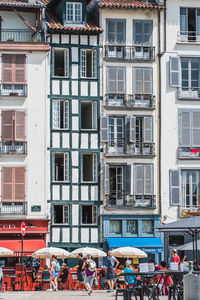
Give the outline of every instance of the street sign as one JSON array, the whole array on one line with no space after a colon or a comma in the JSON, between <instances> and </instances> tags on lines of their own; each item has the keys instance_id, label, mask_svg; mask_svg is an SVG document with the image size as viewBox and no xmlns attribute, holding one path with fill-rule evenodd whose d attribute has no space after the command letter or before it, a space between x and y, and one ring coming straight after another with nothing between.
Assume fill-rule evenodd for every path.
<instances>
[{"instance_id":1,"label":"street sign","mask_svg":"<svg viewBox=\"0 0 200 300\"><path fill-rule=\"evenodd\" d=\"M25 222L22 222L21 225L21 232L22 236L25 236L25 232L26 228Z\"/></svg>"}]
</instances>

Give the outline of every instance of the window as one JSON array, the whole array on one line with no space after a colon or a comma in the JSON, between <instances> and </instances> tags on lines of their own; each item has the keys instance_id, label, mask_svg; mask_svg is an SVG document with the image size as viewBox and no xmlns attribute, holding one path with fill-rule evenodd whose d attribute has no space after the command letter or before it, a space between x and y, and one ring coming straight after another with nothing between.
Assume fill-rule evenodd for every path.
<instances>
[{"instance_id":1,"label":"window","mask_svg":"<svg viewBox=\"0 0 200 300\"><path fill-rule=\"evenodd\" d=\"M25 168L23 167L2 167L2 202L21 202L25 201Z\"/></svg>"},{"instance_id":2,"label":"window","mask_svg":"<svg viewBox=\"0 0 200 300\"><path fill-rule=\"evenodd\" d=\"M135 133L136 143L152 143L153 139L153 119L151 116L148 116L144 117L135 117Z\"/></svg>"},{"instance_id":3,"label":"window","mask_svg":"<svg viewBox=\"0 0 200 300\"><path fill-rule=\"evenodd\" d=\"M95 101L90 102L84 101L82 101L81 104L81 129L97 129L97 102Z\"/></svg>"},{"instance_id":4,"label":"window","mask_svg":"<svg viewBox=\"0 0 200 300\"><path fill-rule=\"evenodd\" d=\"M134 187L135 195L153 195L153 164L136 164L135 167Z\"/></svg>"},{"instance_id":5,"label":"window","mask_svg":"<svg viewBox=\"0 0 200 300\"><path fill-rule=\"evenodd\" d=\"M81 53L81 77L84 78L96 78L97 76L97 51L95 50L83 50L82 48Z\"/></svg>"},{"instance_id":6,"label":"window","mask_svg":"<svg viewBox=\"0 0 200 300\"><path fill-rule=\"evenodd\" d=\"M125 83L125 75L126 69L123 67L108 67L107 70L107 91L109 99L109 102L113 102L121 104L123 104L125 91L126 90Z\"/></svg>"},{"instance_id":7,"label":"window","mask_svg":"<svg viewBox=\"0 0 200 300\"><path fill-rule=\"evenodd\" d=\"M134 72L133 76L134 84L133 82L134 90L134 94L136 94L136 99L146 100L145 95L147 96L152 94L152 74L153 76L152 68L135 68L133 70Z\"/></svg>"},{"instance_id":8,"label":"window","mask_svg":"<svg viewBox=\"0 0 200 300\"><path fill-rule=\"evenodd\" d=\"M188 207L200 205L200 171L198 170L184 170L181 172L182 190L182 205L186 207Z\"/></svg>"},{"instance_id":9,"label":"window","mask_svg":"<svg viewBox=\"0 0 200 300\"><path fill-rule=\"evenodd\" d=\"M81 23L82 21L82 3L76 2L67 2L66 5L66 19L67 23Z\"/></svg>"},{"instance_id":10,"label":"window","mask_svg":"<svg viewBox=\"0 0 200 300\"><path fill-rule=\"evenodd\" d=\"M136 234L137 232L137 221L127 220L126 225L126 233L129 234Z\"/></svg>"},{"instance_id":11,"label":"window","mask_svg":"<svg viewBox=\"0 0 200 300\"><path fill-rule=\"evenodd\" d=\"M97 154L95 153L93 154L89 153L86 153L82 154L82 181L85 182L96 182L97 180Z\"/></svg>"},{"instance_id":12,"label":"window","mask_svg":"<svg viewBox=\"0 0 200 300\"><path fill-rule=\"evenodd\" d=\"M106 23L107 29L107 41L112 44L113 43L115 43L120 44L125 43L126 39L126 20L107 19L107 25Z\"/></svg>"},{"instance_id":13,"label":"window","mask_svg":"<svg viewBox=\"0 0 200 300\"><path fill-rule=\"evenodd\" d=\"M56 181L69 181L69 154L67 153L54 153L53 156L53 180Z\"/></svg>"},{"instance_id":14,"label":"window","mask_svg":"<svg viewBox=\"0 0 200 300\"><path fill-rule=\"evenodd\" d=\"M65 100L53 100L53 129L68 129L69 127L69 102Z\"/></svg>"},{"instance_id":15,"label":"window","mask_svg":"<svg viewBox=\"0 0 200 300\"><path fill-rule=\"evenodd\" d=\"M4 142L17 141L21 142L25 141L25 111L13 111L9 110L11 111L2 111L2 141Z\"/></svg>"},{"instance_id":16,"label":"window","mask_svg":"<svg viewBox=\"0 0 200 300\"><path fill-rule=\"evenodd\" d=\"M82 205L82 224L97 224L97 206L95 205Z\"/></svg>"},{"instance_id":17,"label":"window","mask_svg":"<svg viewBox=\"0 0 200 300\"><path fill-rule=\"evenodd\" d=\"M153 221L151 220L143 220L142 223L142 233L147 234L153 233Z\"/></svg>"},{"instance_id":18,"label":"window","mask_svg":"<svg viewBox=\"0 0 200 300\"><path fill-rule=\"evenodd\" d=\"M67 205L54 205L54 224L69 224L69 206Z\"/></svg>"},{"instance_id":19,"label":"window","mask_svg":"<svg viewBox=\"0 0 200 300\"><path fill-rule=\"evenodd\" d=\"M180 146L185 147L199 147L200 145L200 111L197 111L193 110L195 111L180 111L179 114L179 142Z\"/></svg>"},{"instance_id":20,"label":"window","mask_svg":"<svg viewBox=\"0 0 200 300\"><path fill-rule=\"evenodd\" d=\"M196 58L181 58L181 86L183 91L191 91L191 92L199 89L200 87L199 80L200 82L200 59Z\"/></svg>"},{"instance_id":21,"label":"window","mask_svg":"<svg viewBox=\"0 0 200 300\"><path fill-rule=\"evenodd\" d=\"M69 50L67 49L61 49L59 48L55 49L54 47L53 51L53 55L54 67L53 76L64 77L68 77L69 75Z\"/></svg>"},{"instance_id":22,"label":"window","mask_svg":"<svg viewBox=\"0 0 200 300\"><path fill-rule=\"evenodd\" d=\"M136 22L134 19L133 24L134 31L133 29L134 34L133 38L135 46L136 45L140 45L151 46L152 44L152 38L153 22L151 21L137 20Z\"/></svg>"},{"instance_id":23,"label":"window","mask_svg":"<svg viewBox=\"0 0 200 300\"><path fill-rule=\"evenodd\" d=\"M110 117L109 118L108 130L109 132L109 147L113 147L114 149L117 148L116 150L123 153L123 150L125 146L124 131L124 118Z\"/></svg>"},{"instance_id":24,"label":"window","mask_svg":"<svg viewBox=\"0 0 200 300\"><path fill-rule=\"evenodd\" d=\"M121 220L110 220L109 223L109 233L112 234L121 234L122 232L122 224Z\"/></svg>"},{"instance_id":25,"label":"window","mask_svg":"<svg viewBox=\"0 0 200 300\"><path fill-rule=\"evenodd\" d=\"M190 42L200 41L200 9L190 8L180 8L180 29L181 41L185 41Z\"/></svg>"}]
</instances>

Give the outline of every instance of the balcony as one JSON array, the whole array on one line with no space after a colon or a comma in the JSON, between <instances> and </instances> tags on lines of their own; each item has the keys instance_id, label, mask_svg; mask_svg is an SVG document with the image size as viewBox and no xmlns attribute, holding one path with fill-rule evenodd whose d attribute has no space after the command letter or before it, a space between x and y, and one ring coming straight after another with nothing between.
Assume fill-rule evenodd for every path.
<instances>
[{"instance_id":1,"label":"balcony","mask_svg":"<svg viewBox=\"0 0 200 300\"><path fill-rule=\"evenodd\" d=\"M104 105L109 109L114 109L117 107L127 109L136 109L134 108L143 109L155 109L155 96L151 94L119 94L121 93L116 94L112 93L109 93L105 95L104 100Z\"/></svg>"},{"instance_id":2,"label":"balcony","mask_svg":"<svg viewBox=\"0 0 200 300\"><path fill-rule=\"evenodd\" d=\"M0 202L0 215L17 215L15 214L23 215L27 214L27 202Z\"/></svg>"},{"instance_id":3,"label":"balcony","mask_svg":"<svg viewBox=\"0 0 200 300\"><path fill-rule=\"evenodd\" d=\"M27 84L1 84L0 87L0 96L4 96L23 97L27 97Z\"/></svg>"},{"instance_id":4,"label":"balcony","mask_svg":"<svg viewBox=\"0 0 200 300\"><path fill-rule=\"evenodd\" d=\"M200 211L200 205L188 206L181 206L180 204L178 211L178 216L181 217L185 217L187 213L199 213Z\"/></svg>"},{"instance_id":5,"label":"balcony","mask_svg":"<svg viewBox=\"0 0 200 300\"><path fill-rule=\"evenodd\" d=\"M155 195L125 195L123 191L110 191L109 195L106 195L106 208L122 208L120 207L127 208L125 207L129 208L131 207L134 208L156 208L156 199Z\"/></svg>"},{"instance_id":6,"label":"balcony","mask_svg":"<svg viewBox=\"0 0 200 300\"><path fill-rule=\"evenodd\" d=\"M0 142L0 154L5 155L26 155L27 153L27 142L20 142L13 141L9 142Z\"/></svg>"},{"instance_id":7,"label":"balcony","mask_svg":"<svg viewBox=\"0 0 200 300\"><path fill-rule=\"evenodd\" d=\"M178 158L181 159L194 159L199 160L200 158L200 147L178 147Z\"/></svg>"},{"instance_id":8,"label":"balcony","mask_svg":"<svg viewBox=\"0 0 200 300\"><path fill-rule=\"evenodd\" d=\"M26 29L1 29L0 41L3 42L18 42L22 43L33 42L40 42L42 41L41 37L41 33L37 32L38 33L34 33L32 30Z\"/></svg>"},{"instance_id":9,"label":"balcony","mask_svg":"<svg viewBox=\"0 0 200 300\"><path fill-rule=\"evenodd\" d=\"M104 152L106 156L119 156L123 155L132 156L154 156L155 154L155 143L137 142L133 143L127 142L124 140L113 140L106 143L105 144L104 148Z\"/></svg>"},{"instance_id":10,"label":"balcony","mask_svg":"<svg viewBox=\"0 0 200 300\"><path fill-rule=\"evenodd\" d=\"M112 45L105 45L104 48L104 59L108 61L154 61L155 59L155 47L150 46L146 45L135 45L131 46L119 45L114 45L110 44Z\"/></svg>"},{"instance_id":11,"label":"balcony","mask_svg":"<svg viewBox=\"0 0 200 300\"><path fill-rule=\"evenodd\" d=\"M180 31L179 33L178 31L177 42L180 43L185 43L189 44L193 43L198 44L200 43L200 34L195 31Z\"/></svg>"},{"instance_id":12,"label":"balcony","mask_svg":"<svg viewBox=\"0 0 200 300\"><path fill-rule=\"evenodd\" d=\"M200 87L179 87L178 90L178 98L181 99L185 99L200 100Z\"/></svg>"}]
</instances>

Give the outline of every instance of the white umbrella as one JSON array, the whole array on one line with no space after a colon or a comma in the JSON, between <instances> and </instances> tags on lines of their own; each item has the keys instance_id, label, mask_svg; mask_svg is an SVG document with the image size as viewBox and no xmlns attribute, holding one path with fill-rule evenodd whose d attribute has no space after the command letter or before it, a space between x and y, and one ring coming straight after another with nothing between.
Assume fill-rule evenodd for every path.
<instances>
[{"instance_id":1,"label":"white umbrella","mask_svg":"<svg viewBox=\"0 0 200 300\"><path fill-rule=\"evenodd\" d=\"M54 255L58 258L66 258L70 257L70 253L67 251L61 248L52 247L48 247L46 248L42 248L38 250L32 254L32 257L37 258L49 258L49 259Z\"/></svg>"},{"instance_id":2,"label":"white umbrella","mask_svg":"<svg viewBox=\"0 0 200 300\"><path fill-rule=\"evenodd\" d=\"M14 252L12 250L2 247L0 247L0 257L14 256Z\"/></svg>"},{"instance_id":3,"label":"white umbrella","mask_svg":"<svg viewBox=\"0 0 200 300\"><path fill-rule=\"evenodd\" d=\"M117 257L124 258L146 258L147 256L147 254L143 251L137 248L131 247L121 247L117 248L111 251L112 255Z\"/></svg>"},{"instance_id":4,"label":"white umbrella","mask_svg":"<svg viewBox=\"0 0 200 300\"><path fill-rule=\"evenodd\" d=\"M83 256L84 257L88 256L86 255L91 255L93 257L105 257L107 256L106 253L100 250L95 248L85 247L83 248L79 248L71 252L72 257L77 257L80 252Z\"/></svg>"}]
</instances>

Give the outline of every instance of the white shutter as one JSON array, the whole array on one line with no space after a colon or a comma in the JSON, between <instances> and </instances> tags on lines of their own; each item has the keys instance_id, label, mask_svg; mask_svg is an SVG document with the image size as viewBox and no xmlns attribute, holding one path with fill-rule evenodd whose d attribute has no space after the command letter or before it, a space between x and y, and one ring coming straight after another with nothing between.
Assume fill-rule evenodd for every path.
<instances>
[{"instance_id":1,"label":"white shutter","mask_svg":"<svg viewBox=\"0 0 200 300\"><path fill-rule=\"evenodd\" d=\"M153 136L152 132L153 134L152 129L153 129L152 126L153 125L152 122L153 124L152 119L154 119L150 116L148 117L144 117L144 125L143 129L144 131L143 136L144 138L144 142L148 143L152 143L153 137L151 136Z\"/></svg>"},{"instance_id":2,"label":"white shutter","mask_svg":"<svg viewBox=\"0 0 200 300\"><path fill-rule=\"evenodd\" d=\"M96 182L97 180L97 154L95 154L97 153L93 154L93 182Z\"/></svg>"},{"instance_id":3,"label":"white shutter","mask_svg":"<svg viewBox=\"0 0 200 300\"><path fill-rule=\"evenodd\" d=\"M153 193L153 165L151 164L147 165L144 165L144 195L152 195Z\"/></svg>"},{"instance_id":4,"label":"white shutter","mask_svg":"<svg viewBox=\"0 0 200 300\"><path fill-rule=\"evenodd\" d=\"M134 179L135 183L135 194L138 195L143 195L144 193L144 165L140 164L142 165L135 165L135 175Z\"/></svg>"},{"instance_id":5,"label":"white shutter","mask_svg":"<svg viewBox=\"0 0 200 300\"><path fill-rule=\"evenodd\" d=\"M176 206L180 204L180 171L178 170L169 170L170 182L170 201L172 206Z\"/></svg>"},{"instance_id":6,"label":"white shutter","mask_svg":"<svg viewBox=\"0 0 200 300\"><path fill-rule=\"evenodd\" d=\"M65 77L69 77L69 49L65 49L64 55L65 54L64 58L65 66Z\"/></svg>"},{"instance_id":7,"label":"white shutter","mask_svg":"<svg viewBox=\"0 0 200 300\"><path fill-rule=\"evenodd\" d=\"M64 181L69 181L69 154L68 153L64 153Z\"/></svg>"},{"instance_id":8,"label":"white shutter","mask_svg":"<svg viewBox=\"0 0 200 300\"><path fill-rule=\"evenodd\" d=\"M116 68L116 87L117 93L125 93L125 68Z\"/></svg>"},{"instance_id":9,"label":"white shutter","mask_svg":"<svg viewBox=\"0 0 200 300\"><path fill-rule=\"evenodd\" d=\"M60 100L53 100L53 129L59 129L60 127Z\"/></svg>"},{"instance_id":10,"label":"white shutter","mask_svg":"<svg viewBox=\"0 0 200 300\"><path fill-rule=\"evenodd\" d=\"M69 224L69 205L64 205L63 208L63 223L65 224Z\"/></svg>"},{"instance_id":11,"label":"white shutter","mask_svg":"<svg viewBox=\"0 0 200 300\"><path fill-rule=\"evenodd\" d=\"M191 112L187 111L183 111L179 113L180 131L180 146L185 147L190 147L192 146L191 135Z\"/></svg>"},{"instance_id":12,"label":"white shutter","mask_svg":"<svg viewBox=\"0 0 200 300\"><path fill-rule=\"evenodd\" d=\"M97 77L97 50L93 50L92 53L92 77L95 78Z\"/></svg>"},{"instance_id":13,"label":"white shutter","mask_svg":"<svg viewBox=\"0 0 200 300\"><path fill-rule=\"evenodd\" d=\"M81 50L81 77L85 78L86 76L86 50Z\"/></svg>"},{"instance_id":14,"label":"white shutter","mask_svg":"<svg viewBox=\"0 0 200 300\"><path fill-rule=\"evenodd\" d=\"M97 129L97 101L93 101L92 104L92 129Z\"/></svg>"},{"instance_id":15,"label":"white shutter","mask_svg":"<svg viewBox=\"0 0 200 300\"><path fill-rule=\"evenodd\" d=\"M131 116L130 119L130 142L136 142L136 118L135 116Z\"/></svg>"},{"instance_id":16,"label":"white shutter","mask_svg":"<svg viewBox=\"0 0 200 300\"><path fill-rule=\"evenodd\" d=\"M192 147L199 147L200 145L200 112L197 112L193 111L192 114Z\"/></svg>"},{"instance_id":17,"label":"white shutter","mask_svg":"<svg viewBox=\"0 0 200 300\"><path fill-rule=\"evenodd\" d=\"M104 168L104 191L105 195L109 195L110 191L110 187L109 172L109 166L107 163Z\"/></svg>"}]
</instances>

